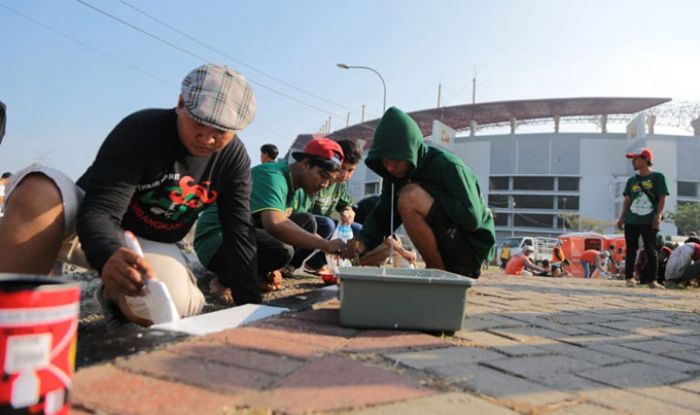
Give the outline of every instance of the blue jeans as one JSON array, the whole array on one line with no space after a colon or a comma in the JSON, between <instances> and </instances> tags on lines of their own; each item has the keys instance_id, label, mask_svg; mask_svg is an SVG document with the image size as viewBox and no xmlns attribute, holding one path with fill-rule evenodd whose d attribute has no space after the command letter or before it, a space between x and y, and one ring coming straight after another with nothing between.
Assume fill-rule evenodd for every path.
<instances>
[{"instance_id":1,"label":"blue jeans","mask_svg":"<svg viewBox=\"0 0 700 415\"><path fill-rule=\"evenodd\" d=\"M592 265L595 265L587 261L581 261L581 263L584 273L584 278L588 279L591 278L592 272L593 272L591 269Z\"/></svg>"},{"instance_id":2,"label":"blue jeans","mask_svg":"<svg viewBox=\"0 0 700 415\"><path fill-rule=\"evenodd\" d=\"M314 215L317 223L317 229L316 233L327 240L331 239L337 225L335 221L331 218L326 216ZM326 263L325 253L321 251L314 255L306 261L306 265L308 268L316 270L322 268ZM351 226L353 233L355 238L362 228L362 225L354 222Z\"/></svg>"}]
</instances>

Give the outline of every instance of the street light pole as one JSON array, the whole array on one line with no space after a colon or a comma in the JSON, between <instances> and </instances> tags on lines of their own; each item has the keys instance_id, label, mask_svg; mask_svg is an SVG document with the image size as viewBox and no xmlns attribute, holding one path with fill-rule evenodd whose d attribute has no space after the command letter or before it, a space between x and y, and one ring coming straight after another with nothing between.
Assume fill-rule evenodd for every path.
<instances>
[{"instance_id":1,"label":"street light pole","mask_svg":"<svg viewBox=\"0 0 700 415\"><path fill-rule=\"evenodd\" d=\"M566 216L563 216L562 224L563 226L563 233L566 233ZM566 211L566 202L567 198L565 197L562 198L563 204L563 211ZM565 215L566 215L566 213L562 214Z\"/></svg>"},{"instance_id":2,"label":"street light pole","mask_svg":"<svg viewBox=\"0 0 700 415\"><path fill-rule=\"evenodd\" d=\"M338 63L336 66L342 69L363 69L371 71L375 73L380 79L383 86L383 108L382 113L386 112L386 84L381 74L373 68L365 66L352 66L344 64Z\"/></svg>"},{"instance_id":3,"label":"street light pole","mask_svg":"<svg viewBox=\"0 0 700 415\"><path fill-rule=\"evenodd\" d=\"M514 237L514 233L515 221L514 223L515 217L515 209L516 203L513 196L511 196L511 237Z\"/></svg>"}]
</instances>

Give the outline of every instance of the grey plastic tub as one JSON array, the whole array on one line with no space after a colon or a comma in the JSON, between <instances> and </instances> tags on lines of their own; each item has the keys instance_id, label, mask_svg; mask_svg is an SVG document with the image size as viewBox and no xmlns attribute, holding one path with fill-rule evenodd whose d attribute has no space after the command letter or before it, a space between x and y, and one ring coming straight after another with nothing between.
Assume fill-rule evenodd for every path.
<instances>
[{"instance_id":1,"label":"grey plastic tub","mask_svg":"<svg viewBox=\"0 0 700 415\"><path fill-rule=\"evenodd\" d=\"M339 269L337 274L340 278L340 324L347 327L405 329L436 331L455 331L461 329L466 306L466 290L475 283L473 279L444 271L433 269L408 269L345 267Z\"/></svg>"}]
</instances>

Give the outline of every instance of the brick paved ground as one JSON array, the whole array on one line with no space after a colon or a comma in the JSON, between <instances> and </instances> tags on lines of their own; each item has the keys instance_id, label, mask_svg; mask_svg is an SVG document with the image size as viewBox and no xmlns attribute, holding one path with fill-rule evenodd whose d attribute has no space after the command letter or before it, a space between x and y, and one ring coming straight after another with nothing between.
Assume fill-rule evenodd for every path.
<instances>
[{"instance_id":1,"label":"brick paved ground","mask_svg":"<svg viewBox=\"0 0 700 415\"><path fill-rule=\"evenodd\" d=\"M314 413L319 412L375 414L525 413L580 414L675 414L700 413L700 293L623 288L623 282L486 275L468 293L468 309L463 330L447 337L421 333L341 328L338 323L338 301L316 304L312 310L288 314L251 325L185 341L150 352L83 369L76 373L72 401L77 413L152 414Z\"/></svg>"}]
</instances>

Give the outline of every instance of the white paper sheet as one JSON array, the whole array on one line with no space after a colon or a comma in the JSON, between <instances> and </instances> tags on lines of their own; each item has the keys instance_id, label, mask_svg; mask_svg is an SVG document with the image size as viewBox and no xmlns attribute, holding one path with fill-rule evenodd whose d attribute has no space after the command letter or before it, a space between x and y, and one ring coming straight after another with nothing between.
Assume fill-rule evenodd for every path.
<instances>
[{"instance_id":1,"label":"white paper sheet","mask_svg":"<svg viewBox=\"0 0 700 415\"><path fill-rule=\"evenodd\" d=\"M214 312L181 319L174 322L155 325L150 327L153 329L182 332L194 335L204 335L240 326L284 312L290 309L263 305L249 304L240 306L234 307Z\"/></svg>"}]
</instances>

